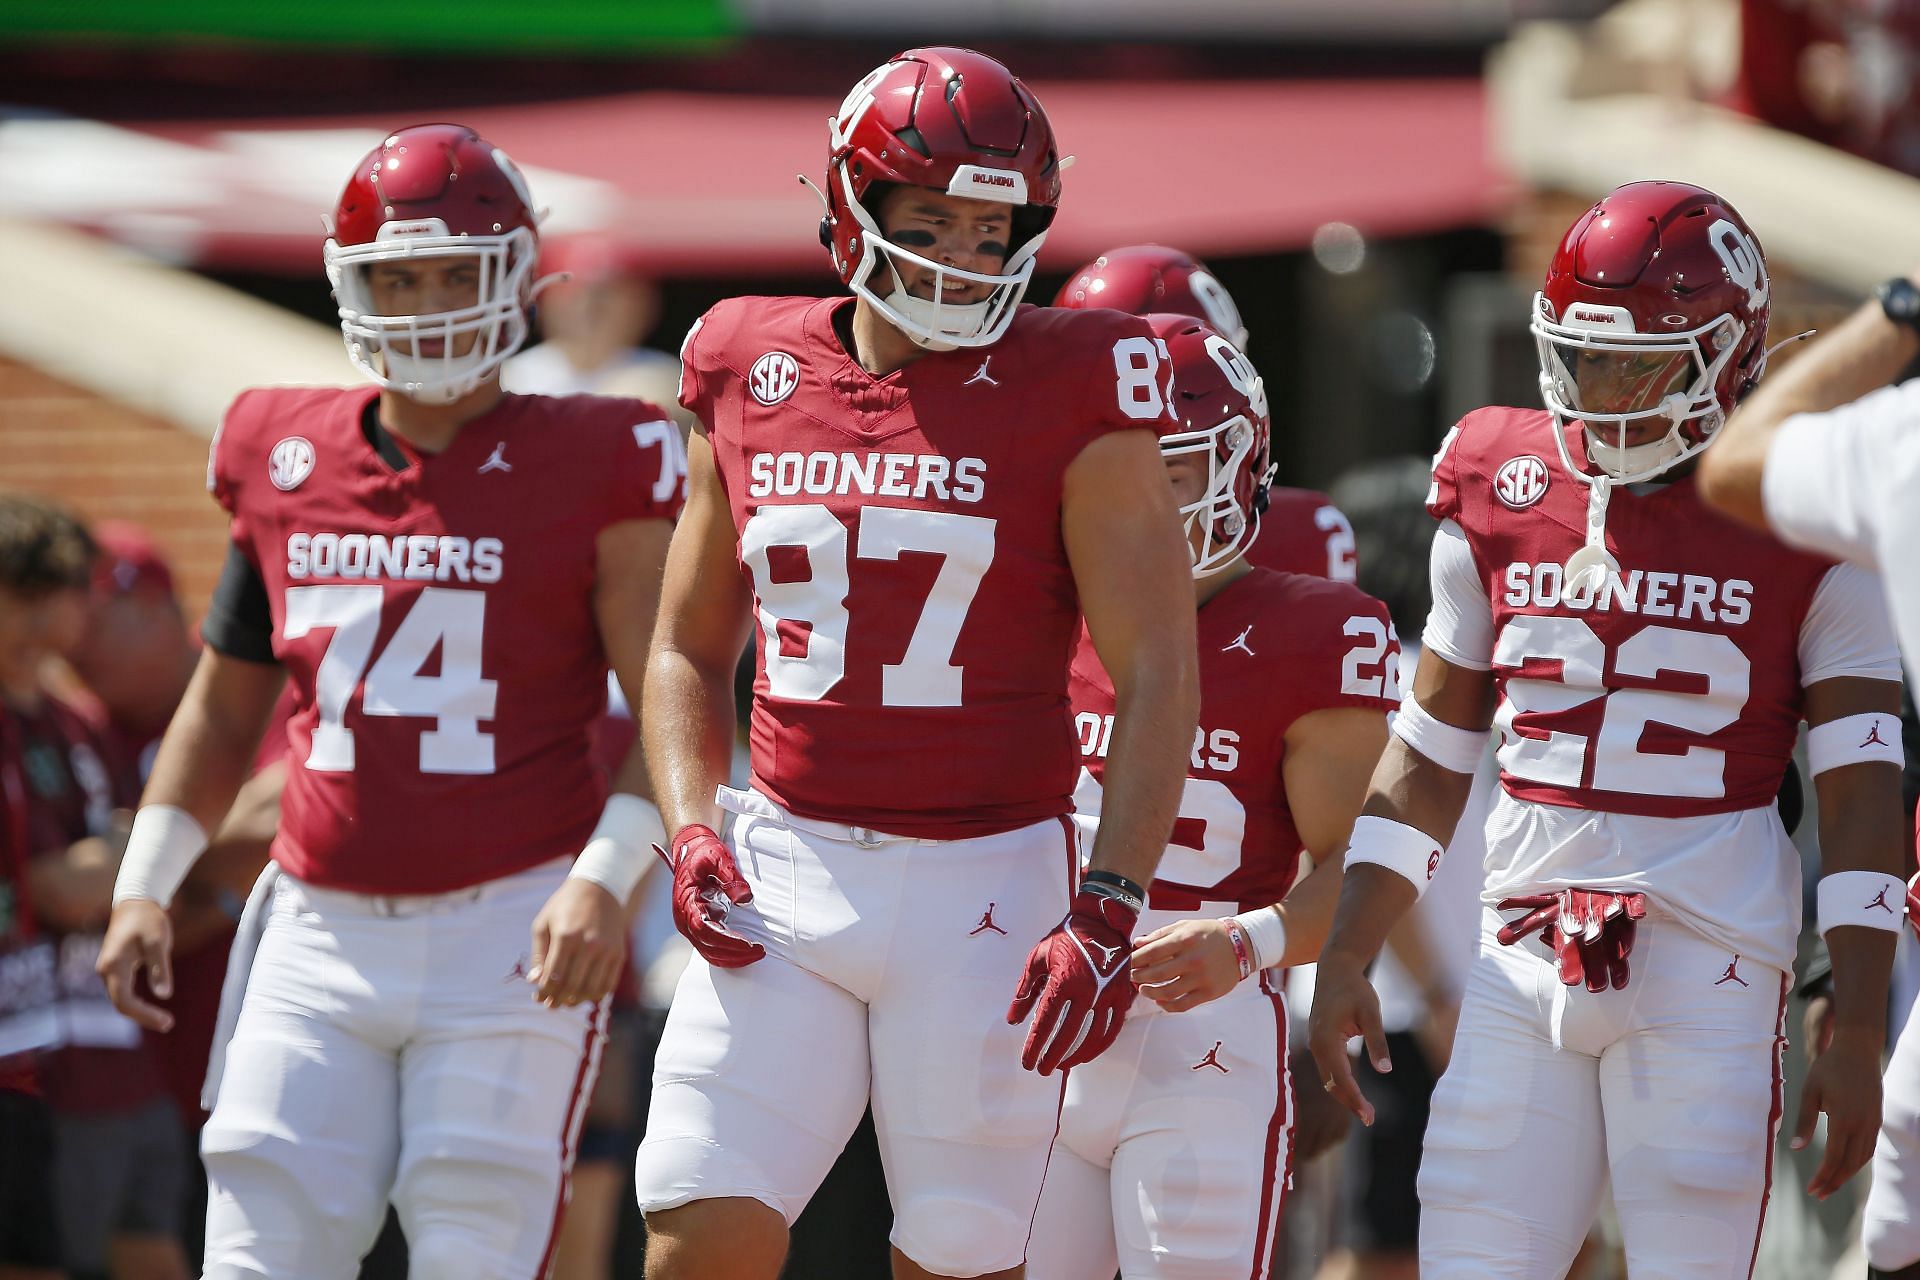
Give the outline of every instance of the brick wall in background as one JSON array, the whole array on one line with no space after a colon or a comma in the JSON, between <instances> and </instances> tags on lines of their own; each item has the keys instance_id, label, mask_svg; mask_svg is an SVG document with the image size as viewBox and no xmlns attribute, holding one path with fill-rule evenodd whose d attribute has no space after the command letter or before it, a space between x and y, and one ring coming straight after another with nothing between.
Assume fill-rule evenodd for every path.
<instances>
[{"instance_id":1,"label":"brick wall in background","mask_svg":"<svg viewBox=\"0 0 1920 1280\"><path fill-rule=\"evenodd\" d=\"M61 500L87 521L115 517L146 527L171 562L187 616L197 622L209 598L226 551L226 519L205 488L208 439L57 380L29 366L0 357L0 488L30 492Z\"/></svg>"}]
</instances>

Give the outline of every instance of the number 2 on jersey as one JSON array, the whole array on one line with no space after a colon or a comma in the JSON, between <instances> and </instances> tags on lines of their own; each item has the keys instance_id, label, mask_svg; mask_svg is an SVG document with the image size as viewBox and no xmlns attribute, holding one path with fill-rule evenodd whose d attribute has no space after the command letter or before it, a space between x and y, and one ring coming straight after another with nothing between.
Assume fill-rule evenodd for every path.
<instances>
[{"instance_id":1,"label":"number 2 on jersey","mask_svg":"<svg viewBox=\"0 0 1920 1280\"><path fill-rule=\"evenodd\" d=\"M854 566L848 555L849 530L828 508L818 503L760 507L743 525L739 554L753 574L769 690L774 697L804 701L823 700L844 677L850 616L847 603ZM964 670L951 660L977 589L994 558L995 519L917 509L871 506L860 509L856 560L899 560L903 552L937 553L943 559L900 661L881 667L882 705L933 707L961 705ZM807 576L797 578L774 565L776 548L803 551ZM804 653L787 653L780 623L805 624Z\"/></svg>"},{"instance_id":2,"label":"number 2 on jersey","mask_svg":"<svg viewBox=\"0 0 1920 1280\"><path fill-rule=\"evenodd\" d=\"M419 770L429 774L488 774L494 771L494 736L479 729L478 722L495 716L498 683L481 675L485 596L480 591L424 587L377 659L372 658L386 591L380 584L295 586L286 590L283 632L288 641L325 628L333 632L314 675L317 714L306 768L341 773L355 768L355 737L343 719L357 689L365 716L432 717L436 724L419 735ZM437 649L440 674L420 674Z\"/></svg>"}]
</instances>

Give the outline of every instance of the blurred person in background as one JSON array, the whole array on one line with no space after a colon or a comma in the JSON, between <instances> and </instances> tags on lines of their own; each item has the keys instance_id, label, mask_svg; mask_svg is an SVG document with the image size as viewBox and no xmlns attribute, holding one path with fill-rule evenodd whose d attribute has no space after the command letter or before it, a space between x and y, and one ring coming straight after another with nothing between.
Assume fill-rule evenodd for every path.
<instances>
[{"instance_id":1,"label":"blurred person in background","mask_svg":"<svg viewBox=\"0 0 1920 1280\"><path fill-rule=\"evenodd\" d=\"M1459 1000L1478 940L1476 901L1483 881L1484 839L1480 828L1492 790L1491 754L1478 770L1465 812L1428 891L1394 927L1372 973L1394 1071L1378 1073L1363 1056L1356 1064L1358 1083L1376 1112L1370 1127L1341 1111L1352 1127L1341 1153L1333 1251L1318 1274L1319 1280L1416 1280L1418 1273L1418 1171L1433 1089L1450 1058ZM1424 507L1433 469L1429 458L1396 457L1354 468L1340 477L1330 495L1352 518L1360 568L1360 587L1385 602L1400 635L1417 637L1431 606L1429 551L1436 526ZM1421 653L1418 639L1403 639L1403 679L1410 684ZM1302 1091L1337 1104L1304 1073Z\"/></svg>"},{"instance_id":2,"label":"blurred person in background","mask_svg":"<svg viewBox=\"0 0 1920 1280\"><path fill-rule=\"evenodd\" d=\"M1609 193L1566 232L1532 308L1544 409L1476 409L1441 444L1427 507L1441 526L1432 547L1433 602L1421 662L1349 849L1339 911L1322 960L1309 1034L1324 1086L1369 1123L1375 1111L1355 1082L1346 1044L1357 1033L1378 1070L1392 1066L1365 966L1432 879L1497 721L1502 789L1488 821L1482 942L1470 972L1451 1063L1434 1096L1419 1178L1423 1280L1559 1277L1576 1255L1610 1183L1634 1280L1730 1280L1748 1275L1770 1188L1771 1148L1784 1105L1779 1058L1799 916L1800 864L1774 803L1802 720L1810 724L1825 864L1817 912L1835 962L1836 1037L1811 1068L1793 1131L1803 1143L1824 1112L1830 1146L1807 1191L1826 1197L1865 1164L1878 1114L1887 984L1905 889L1899 787L1899 669L1878 583L1855 567L1788 551L1707 509L1690 473L1733 409L1765 373L1770 290L1764 257L1745 221L1715 194L1680 182L1635 182ZM1512 1156L1553 1152L1515 1176Z\"/></svg>"},{"instance_id":3,"label":"blurred person in background","mask_svg":"<svg viewBox=\"0 0 1920 1280\"><path fill-rule=\"evenodd\" d=\"M67 661L83 684L82 701L102 737L117 790L137 797L146 782L163 732L182 698L201 652L177 596L172 572L155 541L136 524L104 520L92 529L98 547L86 629ZM280 790L284 784L285 720L292 703L283 696L264 741L255 771L170 908L174 938L173 993L160 1003L175 1019L171 1034L144 1034L188 1134L196 1139L207 1115L201 1098L235 924L248 891L267 862L268 847L278 823ZM186 1147L181 1233L188 1258L200 1257L206 1201L205 1179L195 1140Z\"/></svg>"},{"instance_id":4,"label":"blurred person in background","mask_svg":"<svg viewBox=\"0 0 1920 1280\"><path fill-rule=\"evenodd\" d=\"M58 948L59 1045L44 1059L39 1077L54 1119L54 1202L65 1267L74 1277L112 1276L117 1280L183 1280L189 1269L178 1238L186 1138L156 1060L133 1021L113 1009L94 969L126 831L124 814L138 794L108 769L111 748L82 711L48 690L50 660L76 653L86 635L96 547L83 525L53 504L22 497L0 497L0 591L4 591L7 643L0 647L0 685L22 780L30 899L37 923Z\"/></svg>"},{"instance_id":5,"label":"blurred person in background","mask_svg":"<svg viewBox=\"0 0 1920 1280\"><path fill-rule=\"evenodd\" d=\"M661 307L661 293L637 248L605 233L583 233L544 242L539 269L554 281L539 291L534 315L542 341L511 357L502 368L501 383L509 392L558 396L581 394L636 397L658 405L675 407L680 366L677 356L644 345L657 329Z\"/></svg>"},{"instance_id":6,"label":"blurred person in background","mask_svg":"<svg viewBox=\"0 0 1920 1280\"><path fill-rule=\"evenodd\" d=\"M1204 321L1235 346L1244 349L1249 335L1236 302L1210 269L1198 259L1181 250L1155 243L1110 249L1076 271L1056 295L1053 305L1070 308L1107 307L1139 315L1158 313L1187 315ZM1271 485L1260 537L1247 551L1253 566L1352 583L1356 580L1354 529L1348 519L1326 494L1310 489Z\"/></svg>"},{"instance_id":7,"label":"blurred person in background","mask_svg":"<svg viewBox=\"0 0 1920 1280\"><path fill-rule=\"evenodd\" d=\"M504 394L496 371L525 337L539 237L526 182L504 153L462 126L436 123L390 133L353 168L336 206L324 255L350 357L376 386L246 391L226 414L212 450L210 488L231 519L229 558L205 625L201 662L163 739L124 856L100 967L117 1004L157 1031L174 1020L135 988L136 974L170 995L170 902L239 790L283 683L294 685L284 803L270 867L243 912L208 1076L215 1103L201 1140L210 1186L204 1276L220 1279L351 1276L393 1201L406 1232L413 1276L541 1275L550 1262L584 1104L598 1068L605 1002L624 964L627 897L661 834L637 751L623 762L611 797L589 751L610 665L636 690L684 472L678 431L653 405L619 398L556 400Z\"/></svg>"},{"instance_id":8,"label":"blurred person in background","mask_svg":"<svg viewBox=\"0 0 1920 1280\"><path fill-rule=\"evenodd\" d=\"M1269 1276L1282 1200L1292 1180L1292 1107L1281 969L1312 960L1331 920L1342 849L1386 737L1386 715L1398 701L1398 651L1384 606L1347 584L1253 567L1245 552L1258 541L1270 467L1268 392L1246 356L1202 320L1158 313L1146 318L1171 358L1181 418L1161 431L1160 443L1193 555L1202 697L1200 724L1174 832L1151 887L1130 974L1143 996L1110 1052L1072 1072L1029 1252L1031 1273L1049 1280L1108 1280L1117 1265L1125 1277ZM1075 792L1076 826L1096 833L1105 799L1105 759L1114 706L1112 686L1083 632L1069 690L1083 765ZM1311 874L1299 874L1305 852L1314 855Z\"/></svg>"}]
</instances>

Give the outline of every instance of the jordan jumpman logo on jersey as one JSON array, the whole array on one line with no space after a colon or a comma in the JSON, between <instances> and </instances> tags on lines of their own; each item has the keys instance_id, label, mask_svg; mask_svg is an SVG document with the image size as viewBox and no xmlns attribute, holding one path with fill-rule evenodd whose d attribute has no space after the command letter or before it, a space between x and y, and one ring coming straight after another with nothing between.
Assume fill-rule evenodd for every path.
<instances>
[{"instance_id":1,"label":"jordan jumpman logo on jersey","mask_svg":"<svg viewBox=\"0 0 1920 1280\"><path fill-rule=\"evenodd\" d=\"M1201 1060L1189 1069L1196 1071L1209 1066L1224 1074L1230 1074L1229 1069L1219 1062L1217 1055L1223 1042L1217 1040L1214 1045Z\"/></svg>"},{"instance_id":2,"label":"jordan jumpman logo on jersey","mask_svg":"<svg viewBox=\"0 0 1920 1280\"><path fill-rule=\"evenodd\" d=\"M1220 651L1226 652L1238 649L1244 651L1250 656L1257 656L1248 643L1248 638L1253 628L1251 624L1244 631Z\"/></svg>"},{"instance_id":3,"label":"jordan jumpman logo on jersey","mask_svg":"<svg viewBox=\"0 0 1920 1280\"><path fill-rule=\"evenodd\" d=\"M511 464L505 461L503 456L506 442L503 440L498 442L486 460L477 469L477 474L485 474L491 471L511 472L513 468Z\"/></svg>"},{"instance_id":4,"label":"jordan jumpman logo on jersey","mask_svg":"<svg viewBox=\"0 0 1920 1280\"><path fill-rule=\"evenodd\" d=\"M975 372L962 385L969 386L979 382L991 386L996 386L1000 385L997 380L991 377L988 370L992 357L990 353Z\"/></svg>"},{"instance_id":5,"label":"jordan jumpman logo on jersey","mask_svg":"<svg viewBox=\"0 0 1920 1280\"><path fill-rule=\"evenodd\" d=\"M990 902L979 924L967 936L974 936L988 930L1004 935L1008 932L996 924L993 918L993 914L996 903Z\"/></svg>"},{"instance_id":6,"label":"jordan jumpman logo on jersey","mask_svg":"<svg viewBox=\"0 0 1920 1280\"><path fill-rule=\"evenodd\" d=\"M1743 987L1749 987L1749 983L1737 974L1737 965L1740 957L1736 954L1731 958L1727 967L1721 976L1713 985L1722 985L1730 981L1737 983Z\"/></svg>"}]
</instances>

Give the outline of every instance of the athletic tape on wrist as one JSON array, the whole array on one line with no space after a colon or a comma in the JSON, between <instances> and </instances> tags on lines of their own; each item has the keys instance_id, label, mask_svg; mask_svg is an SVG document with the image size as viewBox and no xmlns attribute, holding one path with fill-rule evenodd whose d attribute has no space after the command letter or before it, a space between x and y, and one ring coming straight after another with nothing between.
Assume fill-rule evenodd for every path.
<instances>
[{"instance_id":1,"label":"athletic tape on wrist","mask_svg":"<svg viewBox=\"0 0 1920 1280\"><path fill-rule=\"evenodd\" d=\"M1416 752L1433 763L1452 772L1470 774L1477 772L1483 758L1490 730L1472 731L1442 722L1427 712L1409 689L1391 720L1391 732Z\"/></svg>"},{"instance_id":2,"label":"athletic tape on wrist","mask_svg":"<svg viewBox=\"0 0 1920 1280\"><path fill-rule=\"evenodd\" d=\"M643 797L617 792L609 797L595 830L575 862L568 876L599 884L624 906L651 859L651 845L665 846L667 835L659 809Z\"/></svg>"},{"instance_id":3,"label":"athletic tape on wrist","mask_svg":"<svg viewBox=\"0 0 1920 1280\"><path fill-rule=\"evenodd\" d=\"M1887 762L1903 767L1905 763L1901 722L1897 716L1887 713L1864 713L1841 718L1811 727L1807 733L1809 772L1816 776L1831 769L1864 762Z\"/></svg>"},{"instance_id":4,"label":"athletic tape on wrist","mask_svg":"<svg viewBox=\"0 0 1920 1280\"><path fill-rule=\"evenodd\" d=\"M1252 954L1253 967L1257 970L1275 967L1280 964L1285 954L1287 935L1285 923L1279 912L1269 906L1231 918L1245 931Z\"/></svg>"},{"instance_id":5,"label":"athletic tape on wrist","mask_svg":"<svg viewBox=\"0 0 1920 1280\"><path fill-rule=\"evenodd\" d=\"M1831 928L1842 926L1863 926L1897 933L1902 929L1905 918L1906 882L1890 874L1861 870L1835 872L1820 879L1817 886L1816 930L1823 938Z\"/></svg>"},{"instance_id":6,"label":"athletic tape on wrist","mask_svg":"<svg viewBox=\"0 0 1920 1280\"><path fill-rule=\"evenodd\" d=\"M174 805L152 804L137 809L113 889L113 905L132 899L150 900L166 908L193 865L209 843L205 832L192 815Z\"/></svg>"},{"instance_id":7,"label":"athletic tape on wrist","mask_svg":"<svg viewBox=\"0 0 1920 1280\"><path fill-rule=\"evenodd\" d=\"M1355 821L1344 863L1349 868L1357 864L1379 865L1405 878L1416 890L1417 895L1423 895L1437 870L1442 854L1441 846L1432 837L1407 824L1375 815L1363 815Z\"/></svg>"}]
</instances>

